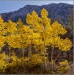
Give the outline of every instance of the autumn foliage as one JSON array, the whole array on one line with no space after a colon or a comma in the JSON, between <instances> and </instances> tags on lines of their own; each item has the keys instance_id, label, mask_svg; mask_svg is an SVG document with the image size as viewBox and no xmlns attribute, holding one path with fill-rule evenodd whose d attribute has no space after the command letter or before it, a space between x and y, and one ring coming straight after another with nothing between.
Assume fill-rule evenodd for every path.
<instances>
[{"instance_id":1,"label":"autumn foliage","mask_svg":"<svg viewBox=\"0 0 74 75\"><path fill-rule=\"evenodd\" d=\"M2 51L3 47L7 45L8 51L7 55L5 52L4 52L0 54L0 72L3 73L8 73L8 68L10 71L10 73L26 73L26 70L32 69L35 66L40 66L38 67L43 68L47 71L48 68L49 71L47 72L51 73L53 73L54 65L57 64L57 66L56 70L62 73L63 73L67 70L69 69L69 63L67 60L59 61L58 60L57 62L59 54L58 56L57 54L55 59L53 58L54 56L54 52L56 49L54 48L57 48L61 54L61 52L65 52L65 53L70 50L71 50L72 46L72 43L68 37L64 38L60 37L63 36L68 33L67 32L67 31L64 26L59 23L56 21L52 23L51 24L51 20L52 19L48 18L48 12L47 10L43 8L41 11L41 16L39 17L37 13L33 10L32 13L28 13L26 17L26 24L23 23L21 19L17 19L19 20L17 22L13 22L10 20L9 20L6 22L5 23L1 16L0 17L0 51ZM16 52L15 54L15 49L17 49L17 53L19 49L21 50L20 53L22 56L17 56ZM51 55L49 55L48 51L51 52ZM20 70L23 69L22 71ZM21 53L22 51L22 55ZM15 67L15 71L14 69ZM49 49L50 48L52 49Z\"/></svg>"}]
</instances>

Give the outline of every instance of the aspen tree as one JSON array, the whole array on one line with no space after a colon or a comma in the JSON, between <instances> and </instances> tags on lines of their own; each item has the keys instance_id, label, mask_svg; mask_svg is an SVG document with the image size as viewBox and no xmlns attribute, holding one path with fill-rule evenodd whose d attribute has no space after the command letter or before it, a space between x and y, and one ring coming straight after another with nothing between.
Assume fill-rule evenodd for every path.
<instances>
[{"instance_id":1,"label":"aspen tree","mask_svg":"<svg viewBox=\"0 0 74 75\"><path fill-rule=\"evenodd\" d=\"M65 28L64 29L63 25L59 24L56 20L55 22L51 24L51 20L52 19L48 18L48 12L44 7L41 11L41 16L40 18L34 10L30 15L30 13L28 14L27 15L26 21L29 26L30 24L31 29L33 29L33 32L38 34L41 35L41 42L40 46L41 44L40 49L42 54L43 52L45 59L44 58L45 63L44 61L45 65L47 65L46 60L47 56L46 58L47 51L46 53L47 46L52 47L51 60L52 63L53 59L54 54L53 56L54 48L57 47L62 51L66 51L70 50L70 49L72 46L72 44L70 40L66 38L64 39L61 38L60 35L65 35L67 32ZM62 46L63 41L64 43ZM36 48L38 48L37 46Z\"/></svg>"}]
</instances>

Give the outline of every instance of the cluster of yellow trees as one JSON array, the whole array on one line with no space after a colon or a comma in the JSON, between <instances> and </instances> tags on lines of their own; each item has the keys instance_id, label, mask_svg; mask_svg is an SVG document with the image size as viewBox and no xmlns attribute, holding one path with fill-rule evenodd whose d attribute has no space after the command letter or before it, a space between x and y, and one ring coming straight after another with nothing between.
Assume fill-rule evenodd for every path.
<instances>
[{"instance_id":1,"label":"cluster of yellow trees","mask_svg":"<svg viewBox=\"0 0 74 75\"><path fill-rule=\"evenodd\" d=\"M4 22L4 21L0 15L0 49L1 51L3 47L7 44L8 44L9 51L10 53L11 48L15 48L13 49L17 48L22 50L22 55L24 63L26 62L33 65L42 64L44 64L46 67L48 62L49 63L47 50L49 50L48 47L51 47L52 49L51 57L51 61L49 61L53 63L54 59L53 61L53 53L55 49L56 46L60 51L64 51L65 52L71 49L72 45L72 43L69 38L61 38L60 34L61 35L65 35L67 32L65 28L64 29L63 25L59 24L56 20L55 22L51 24L51 20L52 19L48 18L48 14L47 10L43 8L41 11L41 16L39 17L37 13L34 11L31 12L33 13L28 13L26 19L26 24L25 26L21 19L20 18L17 22L13 22L10 20L7 21L9 22ZM12 57L9 53L9 56L4 53L0 54L0 70L4 70L4 68L5 68L9 65L13 64L14 66L14 61L18 61L21 62L22 58L19 58L13 54L13 55ZM26 50L27 47L28 51L28 55L26 57L24 54ZM8 61L8 58L12 58L13 60L10 64ZM34 54L33 51L33 47L34 49Z\"/></svg>"}]
</instances>

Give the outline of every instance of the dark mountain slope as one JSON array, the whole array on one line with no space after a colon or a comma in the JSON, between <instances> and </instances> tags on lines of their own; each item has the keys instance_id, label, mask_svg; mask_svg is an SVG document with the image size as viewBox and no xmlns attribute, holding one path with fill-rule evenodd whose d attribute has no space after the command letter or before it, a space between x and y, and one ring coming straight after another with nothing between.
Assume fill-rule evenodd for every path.
<instances>
[{"instance_id":1,"label":"dark mountain slope","mask_svg":"<svg viewBox=\"0 0 74 75\"><path fill-rule=\"evenodd\" d=\"M61 21L60 22L66 25L67 23L68 17L71 13L72 14L73 5L72 5L61 3L58 4L51 4L39 6L35 5L27 5L24 7L19 9L19 10L12 12L7 13L3 13L1 14L4 20L6 21L10 19L11 20L16 22L18 19L18 18L22 18L23 22L25 22L26 17L27 13L31 13L34 9L40 16L40 11L42 8L46 8L47 9L49 13L49 17L56 20L59 20L60 17Z\"/></svg>"}]
</instances>

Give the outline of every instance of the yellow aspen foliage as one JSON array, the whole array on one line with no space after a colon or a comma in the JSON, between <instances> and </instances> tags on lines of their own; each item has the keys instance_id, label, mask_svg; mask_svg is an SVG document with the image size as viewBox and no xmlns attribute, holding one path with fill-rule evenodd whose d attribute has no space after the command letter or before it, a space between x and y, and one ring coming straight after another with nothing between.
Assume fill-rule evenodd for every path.
<instances>
[{"instance_id":1,"label":"yellow aspen foliage","mask_svg":"<svg viewBox=\"0 0 74 75\"><path fill-rule=\"evenodd\" d=\"M12 67L18 65L16 64L21 65L21 61L22 62L20 57L20 59L16 56L14 55L10 57L12 61L9 63L8 62L8 67Z\"/></svg>"},{"instance_id":2,"label":"yellow aspen foliage","mask_svg":"<svg viewBox=\"0 0 74 75\"><path fill-rule=\"evenodd\" d=\"M21 18L19 18L17 22L18 25L16 26L20 26L24 24Z\"/></svg>"},{"instance_id":3,"label":"yellow aspen foliage","mask_svg":"<svg viewBox=\"0 0 74 75\"><path fill-rule=\"evenodd\" d=\"M16 33L17 29L16 27L16 23L15 23L10 20L9 19L7 26L8 24L7 28L9 33L12 34ZM12 29L11 30L11 28L12 28Z\"/></svg>"},{"instance_id":4,"label":"yellow aspen foliage","mask_svg":"<svg viewBox=\"0 0 74 75\"><path fill-rule=\"evenodd\" d=\"M52 48L53 46L54 50L56 46L59 50L60 50L65 52L71 49L72 47L72 43L69 38L64 38L66 39L61 38L60 34L61 35L63 35L67 33L67 30L64 28L65 27L56 21L52 23L54 24L51 24L51 20L52 19L48 18L48 12L44 7L41 11L41 16L39 17L37 13L33 10L31 14L29 13L28 12L26 19L26 23L29 25L25 25L20 18L17 22L12 22L10 19L8 22L4 22L4 21L0 15L0 51L5 44L6 43L11 47L15 49L16 48L21 49L26 51L27 48L29 48L28 53L29 53L29 57L24 56L24 54L25 56L24 51L23 52L22 50L23 54L24 57L20 59L15 55L9 57L13 60L11 61L13 62L9 63L9 66L13 66L17 64L17 62L21 64L22 64L22 60L23 58L23 62L26 63L28 62L30 65L37 65L45 63L47 66L48 55L47 50L50 50L47 47L47 46ZM6 68L7 64L5 60L7 56L4 54L0 54L0 70L3 70L3 68ZM60 70L64 69L63 71L67 69L68 69L68 62L66 61L62 61L64 62L60 62L59 65L62 66L64 67L62 69ZM51 55L52 55L50 58L52 57L51 63L52 62L53 64L53 51ZM33 47L34 49L35 54L31 51L33 51ZM65 67L64 66L66 63L67 65Z\"/></svg>"},{"instance_id":5,"label":"yellow aspen foliage","mask_svg":"<svg viewBox=\"0 0 74 75\"><path fill-rule=\"evenodd\" d=\"M67 39L61 39L60 43L58 43L59 49L62 51L67 51L71 49L72 47L72 43L69 38L65 38Z\"/></svg>"},{"instance_id":6,"label":"yellow aspen foliage","mask_svg":"<svg viewBox=\"0 0 74 75\"><path fill-rule=\"evenodd\" d=\"M0 72L5 72L5 68L6 69L8 64L7 64L6 60L7 56L5 53L1 53L3 54L0 54Z\"/></svg>"},{"instance_id":7,"label":"yellow aspen foliage","mask_svg":"<svg viewBox=\"0 0 74 75\"><path fill-rule=\"evenodd\" d=\"M9 39L12 39L12 41L9 41L8 45L9 43L11 47L16 48L21 48L22 46L22 40L20 36L21 35L11 35Z\"/></svg>"},{"instance_id":8,"label":"yellow aspen foliage","mask_svg":"<svg viewBox=\"0 0 74 75\"><path fill-rule=\"evenodd\" d=\"M69 64L67 60L63 60L65 61L59 62L60 66L70 65Z\"/></svg>"},{"instance_id":9,"label":"yellow aspen foliage","mask_svg":"<svg viewBox=\"0 0 74 75\"><path fill-rule=\"evenodd\" d=\"M7 39L7 43L11 46L9 47L17 48L21 48L21 43L20 42L21 40L19 35L11 35L6 37Z\"/></svg>"},{"instance_id":10,"label":"yellow aspen foliage","mask_svg":"<svg viewBox=\"0 0 74 75\"><path fill-rule=\"evenodd\" d=\"M62 26L64 25L59 24L56 20L52 25L52 27L54 34L58 34L56 35L62 34L63 35L67 33L67 30Z\"/></svg>"},{"instance_id":11,"label":"yellow aspen foliage","mask_svg":"<svg viewBox=\"0 0 74 75\"><path fill-rule=\"evenodd\" d=\"M4 21L1 15L0 16L0 24L4 22Z\"/></svg>"},{"instance_id":12,"label":"yellow aspen foliage","mask_svg":"<svg viewBox=\"0 0 74 75\"><path fill-rule=\"evenodd\" d=\"M62 72L63 73L69 69L70 67L70 66L67 60L63 60L65 61L59 62L58 70Z\"/></svg>"},{"instance_id":13,"label":"yellow aspen foliage","mask_svg":"<svg viewBox=\"0 0 74 75\"><path fill-rule=\"evenodd\" d=\"M32 65L38 65L43 63L43 57L38 54L33 54L30 59L29 63Z\"/></svg>"},{"instance_id":14,"label":"yellow aspen foliage","mask_svg":"<svg viewBox=\"0 0 74 75\"><path fill-rule=\"evenodd\" d=\"M5 39L6 41L5 37L1 36L0 37L0 51L5 44Z\"/></svg>"},{"instance_id":15,"label":"yellow aspen foliage","mask_svg":"<svg viewBox=\"0 0 74 75\"><path fill-rule=\"evenodd\" d=\"M28 13L27 15L26 22L28 24L33 24L33 20L32 16Z\"/></svg>"},{"instance_id":16,"label":"yellow aspen foliage","mask_svg":"<svg viewBox=\"0 0 74 75\"><path fill-rule=\"evenodd\" d=\"M41 11L41 15L43 26L46 28L50 27L51 20L50 19L49 17L48 19L48 12L44 7Z\"/></svg>"},{"instance_id":17,"label":"yellow aspen foliage","mask_svg":"<svg viewBox=\"0 0 74 75\"><path fill-rule=\"evenodd\" d=\"M2 22L4 23L0 24L0 35L4 36L4 37L8 35L9 35L8 30L8 25L7 27L8 23L6 22Z\"/></svg>"},{"instance_id":18,"label":"yellow aspen foliage","mask_svg":"<svg viewBox=\"0 0 74 75\"><path fill-rule=\"evenodd\" d=\"M41 32L42 30L42 26L39 22L41 21L41 17L40 19L35 11L34 12L33 10L32 15L31 14L27 14L26 23L29 24L30 28L33 29L34 32Z\"/></svg>"},{"instance_id":19,"label":"yellow aspen foliage","mask_svg":"<svg viewBox=\"0 0 74 75\"><path fill-rule=\"evenodd\" d=\"M7 56L5 53L6 52L4 52L0 54L0 59L2 60L6 60Z\"/></svg>"},{"instance_id":20,"label":"yellow aspen foliage","mask_svg":"<svg viewBox=\"0 0 74 75\"><path fill-rule=\"evenodd\" d=\"M10 57L12 59L12 63L17 61L18 60L17 56L14 55Z\"/></svg>"},{"instance_id":21,"label":"yellow aspen foliage","mask_svg":"<svg viewBox=\"0 0 74 75\"><path fill-rule=\"evenodd\" d=\"M29 62L29 58L27 57L23 58L24 60L24 62Z\"/></svg>"},{"instance_id":22,"label":"yellow aspen foliage","mask_svg":"<svg viewBox=\"0 0 74 75\"><path fill-rule=\"evenodd\" d=\"M43 46L47 47L45 46L49 46L53 47L51 46L58 47L60 50L65 51L70 50L70 49L72 46L72 44L70 40L68 38L67 40L69 41L64 40L66 39L60 40L63 38L60 38L59 34L62 35L66 34L67 32L68 31L64 28L65 27L56 21L52 24L51 25L51 21L49 17L48 19L48 12L44 7L41 11L41 16L40 18L34 10L32 13L33 14L28 14L26 18L27 25L28 24L30 24L32 29L34 33L38 33L41 37L41 39L39 38L34 39L35 43L39 43L39 41L40 41L46 45ZM41 49L44 51L43 49L44 47ZM65 44L62 43L66 42L65 43ZM35 47L37 48L36 45ZM69 44L66 44L67 43Z\"/></svg>"},{"instance_id":23,"label":"yellow aspen foliage","mask_svg":"<svg viewBox=\"0 0 74 75\"><path fill-rule=\"evenodd\" d=\"M23 29L24 33L30 33L30 27L28 26L23 26Z\"/></svg>"},{"instance_id":24,"label":"yellow aspen foliage","mask_svg":"<svg viewBox=\"0 0 74 75\"><path fill-rule=\"evenodd\" d=\"M41 11L41 14L42 18L49 16L48 15L48 13L46 9L44 7Z\"/></svg>"},{"instance_id":25,"label":"yellow aspen foliage","mask_svg":"<svg viewBox=\"0 0 74 75\"><path fill-rule=\"evenodd\" d=\"M43 41L42 43L42 38L40 34L38 33L33 33L32 36L32 44L33 44L36 51L39 50L39 46L42 45Z\"/></svg>"},{"instance_id":26,"label":"yellow aspen foliage","mask_svg":"<svg viewBox=\"0 0 74 75\"><path fill-rule=\"evenodd\" d=\"M7 42L11 47L16 48L25 48L29 45L31 40L30 41L31 37L30 39L31 33L32 32L28 26L23 25L22 28L21 33L16 32L18 33L16 34L10 34L12 35L5 37L7 38ZM11 39L12 39L12 40L11 41Z\"/></svg>"},{"instance_id":27,"label":"yellow aspen foliage","mask_svg":"<svg viewBox=\"0 0 74 75\"><path fill-rule=\"evenodd\" d=\"M23 28L25 27L24 23L23 23L21 18L19 18L16 24L18 25L16 25L17 31L18 35L19 34L23 33Z\"/></svg>"},{"instance_id":28,"label":"yellow aspen foliage","mask_svg":"<svg viewBox=\"0 0 74 75\"><path fill-rule=\"evenodd\" d=\"M4 37L9 35L12 34L16 33L17 29L16 28L16 23L15 23L10 20L8 22L4 22L1 24L0 25L0 30L1 28L0 33L1 31L0 35L4 36ZM11 28L12 28L12 29L11 30Z\"/></svg>"},{"instance_id":29,"label":"yellow aspen foliage","mask_svg":"<svg viewBox=\"0 0 74 75\"><path fill-rule=\"evenodd\" d=\"M1 35L5 34L3 32L5 28L5 23L2 17L0 15L0 35Z\"/></svg>"},{"instance_id":30,"label":"yellow aspen foliage","mask_svg":"<svg viewBox=\"0 0 74 75\"><path fill-rule=\"evenodd\" d=\"M34 24L38 23L39 19L38 14L33 10L31 14L33 19L33 24Z\"/></svg>"},{"instance_id":31,"label":"yellow aspen foliage","mask_svg":"<svg viewBox=\"0 0 74 75\"><path fill-rule=\"evenodd\" d=\"M32 14L33 18L33 20L38 18L38 14L33 10L31 14Z\"/></svg>"},{"instance_id":32,"label":"yellow aspen foliage","mask_svg":"<svg viewBox=\"0 0 74 75\"><path fill-rule=\"evenodd\" d=\"M6 41L11 47L16 48L23 48L27 47L28 43L29 43L28 39L28 35L29 35L31 31L29 27L24 25L19 25L22 27L20 28L21 27L17 28L16 26L13 27L17 30L15 34L15 30L12 35L12 33L8 36L6 38L7 41ZM19 32L20 29L20 34ZM16 24L15 23L15 25L16 25ZM18 29L19 29L19 30L18 31ZM11 41L11 39L12 39L12 40Z\"/></svg>"}]
</instances>

